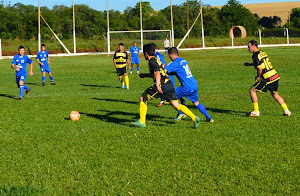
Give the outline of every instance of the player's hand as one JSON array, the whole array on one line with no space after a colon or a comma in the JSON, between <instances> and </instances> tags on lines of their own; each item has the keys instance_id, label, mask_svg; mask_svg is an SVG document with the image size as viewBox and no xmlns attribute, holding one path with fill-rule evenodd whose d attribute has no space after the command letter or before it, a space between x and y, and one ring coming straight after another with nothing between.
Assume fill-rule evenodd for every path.
<instances>
[{"instance_id":1,"label":"player's hand","mask_svg":"<svg viewBox=\"0 0 300 196\"><path fill-rule=\"evenodd\" d=\"M18 67L16 67L16 71L20 71L20 68Z\"/></svg>"},{"instance_id":2,"label":"player's hand","mask_svg":"<svg viewBox=\"0 0 300 196\"><path fill-rule=\"evenodd\" d=\"M255 82L259 81L260 77L255 77Z\"/></svg>"},{"instance_id":3,"label":"player's hand","mask_svg":"<svg viewBox=\"0 0 300 196\"><path fill-rule=\"evenodd\" d=\"M145 78L145 74L142 73L140 74L139 75L140 78Z\"/></svg>"},{"instance_id":4,"label":"player's hand","mask_svg":"<svg viewBox=\"0 0 300 196\"><path fill-rule=\"evenodd\" d=\"M157 89L160 94L163 94L162 88L159 86L157 86Z\"/></svg>"},{"instance_id":5,"label":"player's hand","mask_svg":"<svg viewBox=\"0 0 300 196\"><path fill-rule=\"evenodd\" d=\"M40 63L41 66L44 66L44 63Z\"/></svg>"},{"instance_id":6,"label":"player's hand","mask_svg":"<svg viewBox=\"0 0 300 196\"><path fill-rule=\"evenodd\" d=\"M252 66L254 64L250 63L247 62L243 64L246 66Z\"/></svg>"},{"instance_id":7,"label":"player's hand","mask_svg":"<svg viewBox=\"0 0 300 196\"><path fill-rule=\"evenodd\" d=\"M33 71L30 71L30 75L32 76L33 75Z\"/></svg>"},{"instance_id":8,"label":"player's hand","mask_svg":"<svg viewBox=\"0 0 300 196\"><path fill-rule=\"evenodd\" d=\"M48 64L51 65L51 62L49 60Z\"/></svg>"}]
</instances>

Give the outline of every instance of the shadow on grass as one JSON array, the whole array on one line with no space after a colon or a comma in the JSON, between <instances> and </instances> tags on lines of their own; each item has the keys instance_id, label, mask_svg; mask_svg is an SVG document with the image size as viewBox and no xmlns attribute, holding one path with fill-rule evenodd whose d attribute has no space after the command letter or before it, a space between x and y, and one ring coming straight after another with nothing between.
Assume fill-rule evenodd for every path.
<instances>
[{"instance_id":1,"label":"shadow on grass","mask_svg":"<svg viewBox=\"0 0 300 196\"><path fill-rule=\"evenodd\" d=\"M37 86L42 86L42 84L34 83L27 83L25 84Z\"/></svg>"},{"instance_id":2,"label":"shadow on grass","mask_svg":"<svg viewBox=\"0 0 300 196\"><path fill-rule=\"evenodd\" d=\"M129 123L132 121L136 121L139 117L139 114L135 113L131 113L122 111L117 111L101 110L97 110L102 113L100 114L96 114L80 112L83 115L97 119L105 122L114 123L120 125L129 126L133 126ZM170 123L171 121L170 119L162 116L157 115L153 115L149 114L148 116L147 114L147 120L151 121L154 120L165 123ZM131 121L128 119L132 119Z\"/></svg>"},{"instance_id":3,"label":"shadow on grass","mask_svg":"<svg viewBox=\"0 0 300 196\"><path fill-rule=\"evenodd\" d=\"M107 99L103 98L93 98L91 99L102 101L118 102L119 102L131 104L137 105L140 103L137 101L130 101L118 99L109 99L105 98Z\"/></svg>"},{"instance_id":4,"label":"shadow on grass","mask_svg":"<svg viewBox=\"0 0 300 196\"><path fill-rule=\"evenodd\" d=\"M14 100L18 99L14 96L6 94L0 94L0 97L4 97L12 99L16 99Z\"/></svg>"},{"instance_id":5,"label":"shadow on grass","mask_svg":"<svg viewBox=\"0 0 300 196\"><path fill-rule=\"evenodd\" d=\"M224 109L214 108L206 108L206 110L211 111L217 113L229 114L241 116L242 115L246 116L246 113L248 112L242 111L237 111Z\"/></svg>"},{"instance_id":6,"label":"shadow on grass","mask_svg":"<svg viewBox=\"0 0 300 196\"><path fill-rule=\"evenodd\" d=\"M122 88L120 87L106 85L100 85L86 84L79 84L82 86L88 87L103 88Z\"/></svg>"}]
</instances>

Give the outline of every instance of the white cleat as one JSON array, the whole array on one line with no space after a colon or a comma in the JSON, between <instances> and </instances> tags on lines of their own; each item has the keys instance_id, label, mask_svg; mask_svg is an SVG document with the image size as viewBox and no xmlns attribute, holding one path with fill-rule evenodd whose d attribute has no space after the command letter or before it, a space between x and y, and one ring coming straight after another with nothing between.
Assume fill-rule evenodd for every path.
<instances>
[{"instance_id":1,"label":"white cleat","mask_svg":"<svg viewBox=\"0 0 300 196\"><path fill-rule=\"evenodd\" d=\"M130 71L130 75L132 75L132 71Z\"/></svg>"},{"instance_id":2,"label":"white cleat","mask_svg":"<svg viewBox=\"0 0 300 196\"><path fill-rule=\"evenodd\" d=\"M139 74L139 71L137 71L137 74Z\"/></svg>"},{"instance_id":3,"label":"white cleat","mask_svg":"<svg viewBox=\"0 0 300 196\"><path fill-rule=\"evenodd\" d=\"M127 90L129 90L129 87L126 87Z\"/></svg>"},{"instance_id":4,"label":"white cleat","mask_svg":"<svg viewBox=\"0 0 300 196\"><path fill-rule=\"evenodd\" d=\"M284 116L291 116L291 112L288 110L286 110L283 115Z\"/></svg>"},{"instance_id":5,"label":"white cleat","mask_svg":"<svg viewBox=\"0 0 300 196\"><path fill-rule=\"evenodd\" d=\"M260 112L257 112L253 111L249 113L248 112L248 116L256 117L260 116Z\"/></svg>"}]
</instances>

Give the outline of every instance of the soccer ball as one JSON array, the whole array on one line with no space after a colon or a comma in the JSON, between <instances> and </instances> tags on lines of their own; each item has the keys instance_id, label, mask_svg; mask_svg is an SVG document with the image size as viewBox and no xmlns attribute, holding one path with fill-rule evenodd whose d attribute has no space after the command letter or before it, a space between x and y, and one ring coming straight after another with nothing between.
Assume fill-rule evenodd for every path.
<instances>
[{"instance_id":1,"label":"soccer ball","mask_svg":"<svg viewBox=\"0 0 300 196\"><path fill-rule=\"evenodd\" d=\"M80 118L80 113L77 111L72 111L70 114L70 119L73 121L78 121Z\"/></svg>"}]
</instances>

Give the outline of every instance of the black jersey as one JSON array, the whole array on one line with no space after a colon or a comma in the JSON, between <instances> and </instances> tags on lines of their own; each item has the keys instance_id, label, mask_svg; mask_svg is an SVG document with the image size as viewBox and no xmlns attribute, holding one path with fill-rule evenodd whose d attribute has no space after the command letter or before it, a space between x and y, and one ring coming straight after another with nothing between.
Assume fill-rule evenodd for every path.
<instances>
[{"instance_id":1,"label":"black jersey","mask_svg":"<svg viewBox=\"0 0 300 196\"><path fill-rule=\"evenodd\" d=\"M127 65L128 55L126 51L121 51L119 50L115 52L114 57L113 59L116 64L117 64L117 68L122 68L126 66Z\"/></svg>"},{"instance_id":2,"label":"black jersey","mask_svg":"<svg viewBox=\"0 0 300 196\"><path fill-rule=\"evenodd\" d=\"M162 85L169 81L170 80L168 74L167 76L167 72L163 67L163 65L161 61L155 57L154 57L149 60L149 70L152 75L153 73L153 79L154 83L156 83L156 79L154 73L158 71L160 72L161 78L160 84Z\"/></svg>"},{"instance_id":3,"label":"black jersey","mask_svg":"<svg viewBox=\"0 0 300 196\"><path fill-rule=\"evenodd\" d=\"M273 67L269 60L269 58L266 52L265 52L258 50L258 51L254 53L252 57L254 66L255 69L262 68L262 73L260 77L262 81L264 81L267 83L271 83L276 81L280 78L278 74L274 68Z\"/></svg>"}]
</instances>

